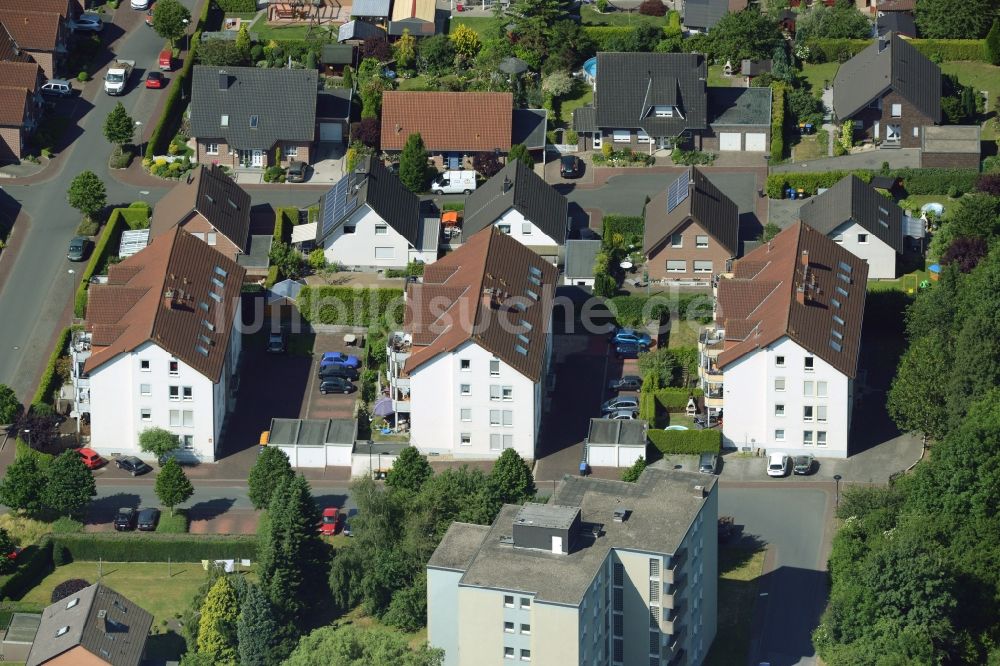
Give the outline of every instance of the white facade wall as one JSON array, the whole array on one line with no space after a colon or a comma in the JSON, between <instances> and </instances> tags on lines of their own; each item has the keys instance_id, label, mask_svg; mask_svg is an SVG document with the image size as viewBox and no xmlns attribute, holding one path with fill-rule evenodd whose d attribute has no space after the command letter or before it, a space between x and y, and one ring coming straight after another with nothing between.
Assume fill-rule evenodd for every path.
<instances>
[{"instance_id":1,"label":"white facade wall","mask_svg":"<svg viewBox=\"0 0 1000 666\"><path fill-rule=\"evenodd\" d=\"M410 258L411 247L408 241L368 206L362 206L343 224L334 231L324 242L324 253L328 262L334 262L349 266L372 266L388 268L400 268L405 267ZM391 257L377 256L377 248L391 248ZM376 234L376 226L385 226L385 234ZM345 228L354 227L354 233L345 233Z\"/></svg>"},{"instance_id":2,"label":"white facade wall","mask_svg":"<svg viewBox=\"0 0 1000 666\"><path fill-rule=\"evenodd\" d=\"M524 459L533 459L535 439L540 421L542 387L499 359L499 376L490 376L490 361L496 357L470 340L450 353L439 355L410 374L411 400L411 443L425 453L433 452L451 454L458 457L495 458L502 453L504 436L511 438L509 443ZM501 386L501 400L491 400L491 385ZM491 425L491 411L500 410L500 425ZM511 400L502 400L502 387L511 387ZM500 435L500 448L491 448L491 435ZM510 426L503 426L504 412L510 412ZM469 444L462 445L462 433L469 433ZM462 421L462 409L469 409L468 420ZM469 395L462 395L462 385L469 386ZM462 360L469 362L468 370L462 370Z\"/></svg>"},{"instance_id":3,"label":"white facade wall","mask_svg":"<svg viewBox=\"0 0 1000 666\"><path fill-rule=\"evenodd\" d=\"M845 458L848 454L848 438L853 397L853 384L848 377L785 336L772 345L749 354L724 369L724 403L723 444L727 447L766 449L768 453L810 454L820 457ZM826 382L826 397L817 396L820 382ZM805 370L805 357L813 358L813 371ZM826 422L819 421L819 407L826 407ZM805 395L805 382L812 382L812 396ZM812 420L806 420L804 409L812 406ZM784 391L776 389L776 380L784 381ZM825 433L826 445L819 444L820 432ZM812 444L808 443L805 432L812 432ZM784 358L784 368L778 365L779 356Z\"/></svg>"},{"instance_id":4,"label":"white facade wall","mask_svg":"<svg viewBox=\"0 0 1000 666\"><path fill-rule=\"evenodd\" d=\"M868 279L894 279L896 275L896 253L894 249L857 223L850 221L837 228L829 234L829 238L836 239L841 238L839 244L854 255L865 260L869 266ZM864 243L859 242L859 236L865 239Z\"/></svg>"},{"instance_id":5,"label":"white facade wall","mask_svg":"<svg viewBox=\"0 0 1000 666\"><path fill-rule=\"evenodd\" d=\"M509 227L509 235L517 240L523 245L534 248L551 248L551 252L543 252L542 254L558 255L559 243L542 231L531 221L527 219L516 209L511 208L494 222L494 226L499 226Z\"/></svg>"}]
</instances>

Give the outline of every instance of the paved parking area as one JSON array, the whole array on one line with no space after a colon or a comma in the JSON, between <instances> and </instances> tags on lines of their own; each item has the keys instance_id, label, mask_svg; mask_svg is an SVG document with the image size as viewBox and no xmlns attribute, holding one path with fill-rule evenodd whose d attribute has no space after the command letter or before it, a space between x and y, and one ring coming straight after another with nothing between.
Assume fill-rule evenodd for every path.
<instances>
[{"instance_id":1,"label":"paved parking area","mask_svg":"<svg viewBox=\"0 0 1000 666\"><path fill-rule=\"evenodd\" d=\"M321 358L324 352L338 351L350 354L360 355L364 352L354 347L349 347L343 342L344 334L316 333L304 400L298 417L313 419L352 418L354 415L355 403L358 397L357 392L349 394L330 394L324 395L319 392L319 383L317 375Z\"/></svg>"}]
</instances>

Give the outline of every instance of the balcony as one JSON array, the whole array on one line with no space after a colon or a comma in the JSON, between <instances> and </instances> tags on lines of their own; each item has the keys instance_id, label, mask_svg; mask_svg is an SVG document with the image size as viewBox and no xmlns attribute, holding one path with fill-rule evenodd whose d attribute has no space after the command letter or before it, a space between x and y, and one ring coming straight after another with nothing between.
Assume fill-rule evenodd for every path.
<instances>
[{"instance_id":1,"label":"balcony","mask_svg":"<svg viewBox=\"0 0 1000 666\"><path fill-rule=\"evenodd\" d=\"M686 558L686 552L681 550L671 557L669 566L665 569L663 578L664 582L673 585L677 584L680 580L683 565Z\"/></svg>"},{"instance_id":2,"label":"balcony","mask_svg":"<svg viewBox=\"0 0 1000 666\"><path fill-rule=\"evenodd\" d=\"M676 634L679 633L681 625L680 620L681 613L679 608L669 609L665 608L662 613L659 627L661 632L666 634L670 634L672 638L669 642L673 644L677 642Z\"/></svg>"},{"instance_id":3,"label":"balcony","mask_svg":"<svg viewBox=\"0 0 1000 666\"><path fill-rule=\"evenodd\" d=\"M725 334L724 330L715 328L707 328L699 334L698 344L699 343L699 352L716 355L721 351L724 345L725 338Z\"/></svg>"},{"instance_id":4,"label":"balcony","mask_svg":"<svg viewBox=\"0 0 1000 666\"><path fill-rule=\"evenodd\" d=\"M662 583L661 604L664 609L674 609L679 608L685 584L686 576L678 576L674 583Z\"/></svg>"},{"instance_id":5,"label":"balcony","mask_svg":"<svg viewBox=\"0 0 1000 666\"><path fill-rule=\"evenodd\" d=\"M723 384L719 383L711 383L705 382L701 385L704 392L704 402L706 407L723 408Z\"/></svg>"}]
</instances>

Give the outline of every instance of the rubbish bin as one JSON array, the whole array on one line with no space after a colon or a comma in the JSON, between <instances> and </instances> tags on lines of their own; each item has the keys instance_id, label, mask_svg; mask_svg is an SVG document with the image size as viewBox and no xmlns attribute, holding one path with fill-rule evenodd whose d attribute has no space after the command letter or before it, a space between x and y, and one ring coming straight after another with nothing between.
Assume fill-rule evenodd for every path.
<instances>
[{"instance_id":1,"label":"rubbish bin","mask_svg":"<svg viewBox=\"0 0 1000 666\"><path fill-rule=\"evenodd\" d=\"M785 193L786 198L790 198L789 199L793 198L793 192L792 188L786 188Z\"/></svg>"},{"instance_id":2,"label":"rubbish bin","mask_svg":"<svg viewBox=\"0 0 1000 666\"><path fill-rule=\"evenodd\" d=\"M579 476L588 476L588 465L585 461L581 461L579 467Z\"/></svg>"},{"instance_id":3,"label":"rubbish bin","mask_svg":"<svg viewBox=\"0 0 1000 666\"><path fill-rule=\"evenodd\" d=\"M797 191L797 197L798 199L802 199L806 198L806 194L804 189L800 187Z\"/></svg>"},{"instance_id":4,"label":"rubbish bin","mask_svg":"<svg viewBox=\"0 0 1000 666\"><path fill-rule=\"evenodd\" d=\"M797 199L796 198L796 191L793 189L789 189L789 198L793 200Z\"/></svg>"}]
</instances>

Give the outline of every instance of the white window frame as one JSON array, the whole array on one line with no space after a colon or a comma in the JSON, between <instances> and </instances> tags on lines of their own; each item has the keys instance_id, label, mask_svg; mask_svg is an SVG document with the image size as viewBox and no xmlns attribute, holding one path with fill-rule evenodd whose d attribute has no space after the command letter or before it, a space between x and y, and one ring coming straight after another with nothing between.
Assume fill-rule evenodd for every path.
<instances>
[{"instance_id":1,"label":"white window frame","mask_svg":"<svg viewBox=\"0 0 1000 666\"><path fill-rule=\"evenodd\" d=\"M182 400L185 401L193 401L193 390L191 386L181 386Z\"/></svg>"},{"instance_id":2,"label":"white window frame","mask_svg":"<svg viewBox=\"0 0 1000 666\"><path fill-rule=\"evenodd\" d=\"M639 129L637 133L637 143L648 144L652 142L652 138L643 130Z\"/></svg>"},{"instance_id":3,"label":"white window frame","mask_svg":"<svg viewBox=\"0 0 1000 666\"><path fill-rule=\"evenodd\" d=\"M490 401L496 402L501 400L501 386L496 384L490 384Z\"/></svg>"},{"instance_id":4,"label":"white window frame","mask_svg":"<svg viewBox=\"0 0 1000 666\"><path fill-rule=\"evenodd\" d=\"M775 429L774 433L774 437L775 441L785 441L785 429Z\"/></svg>"},{"instance_id":5,"label":"white window frame","mask_svg":"<svg viewBox=\"0 0 1000 666\"><path fill-rule=\"evenodd\" d=\"M504 646L504 659L515 660L516 656L514 652L514 648L509 646Z\"/></svg>"},{"instance_id":6,"label":"white window frame","mask_svg":"<svg viewBox=\"0 0 1000 666\"><path fill-rule=\"evenodd\" d=\"M168 389L168 401L180 401L180 386L172 385Z\"/></svg>"},{"instance_id":7,"label":"white window frame","mask_svg":"<svg viewBox=\"0 0 1000 666\"><path fill-rule=\"evenodd\" d=\"M471 446L471 433L465 432L460 433L460 446Z\"/></svg>"},{"instance_id":8,"label":"white window frame","mask_svg":"<svg viewBox=\"0 0 1000 666\"><path fill-rule=\"evenodd\" d=\"M151 397L151 384L140 384L140 395L144 397Z\"/></svg>"},{"instance_id":9,"label":"white window frame","mask_svg":"<svg viewBox=\"0 0 1000 666\"><path fill-rule=\"evenodd\" d=\"M827 431L816 431L816 445L819 447L827 447Z\"/></svg>"},{"instance_id":10,"label":"white window frame","mask_svg":"<svg viewBox=\"0 0 1000 666\"><path fill-rule=\"evenodd\" d=\"M298 157L298 150L299 146L293 143L285 144L284 151L285 149L285 157L290 159Z\"/></svg>"},{"instance_id":11,"label":"white window frame","mask_svg":"<svg viewBox=\"0 0 1000 666\"><path fill-rule=\"evenodd\" d=\"M504 621L503 628L504 633L508 633L512 634L515 633L515 623L511 621Z\"/></svg>"},{"instance_id":12,"label":"white window frame","mask_svg":"<svg viewBox=\"0 0 1000 666\"><path fill-rule=\"evenodd\" d=\"M181 423L181 410L170 409L168 415L168 425L171 427L180 427Z\"/></svg>"},{"instance_id":13,"label":"white window frame","mask_svg":"<svg viewBox=\"0 0 1000 666\"><path fill-rule=\"evenodd\" d=\"M471 408L460 408L460 421L465 422L471 422L472 418L471 412L472 412Z\"/></svg>"},{"instance_id":14,"label":"white window frame","mask_svg":"<svg viewBox=\"0 0 1000 666\"><path fill-rule=\"evenodd\" d=\"M667 260L666 265L666 271L670 273L687 273L687 264L686 260Z\"/></svg>"},{"instance_id":15,"label":"white window frame","mask_svg":"<svg viewBox=\"0 0 1000 666\"><path fill-rule=\"evenodd\" d=\"M632 134L630 130L612 130L612 143L631 143L632 139Z\"/></svg>"},{"instance_id":16,"label":"white window frame","mask_svg":"<svg viewBox=\"0 0 1000 666\"><path fill-rule=\"evenodd\" d=\"M494 409L489 410L489 427L501 427L502 423L502 410Z\"/></svg>"},{"instance_id":17,"label":"white window frame","mask_svg":"<svg viewBox=\"0 0 1000 666\"><path fill-rule=\"evenodd\" d=\"M813 372L815 369L815 358L812 356L805 356L803 362L804 372Z\"/></svg>"},{"instance_id":18,"label":"white window frame","mask_svg":"<svg viewBox=\"0 0 1000 666\"><path fill-rule=\"evenodd\" d=\"M683 248L683 234L679 232L675 233L672 233L670 238L671 248Z\"/></svg>"},{"instance_id":19,"label":"white window frame","mask_svg":"<svg viewBox=\"0 0 1000 666\"><path fill-rule=\"evenodd\" d=\"M824 381L817 381L816 386L816 396L822 398L828 397L828 382Z\"/></svg>"},{"instance_id":20,"label":"white window frame","mask_svg":"<svg viewBox=\"0 0 1000 666\"><path fill-rule=\"evenodd\" d=\"M786 415L785 406L783 403L776 403L774 406L774 416L778 418L782 418Z\"/></svg>"},{"instance_id":21,"label":"white window frame","mask_svg":"<svg viewBox=\"0 0 1000 666\"><path fill-rule=\"evenodd\" d=\"M533 226L531 222L523 222L521 230L522 235L532 235L532 228Z\"/></svg>"},{"instance_id":22,"label":"white window frame","mask_svg":"<svg viewBox=\"0 0 1000 666\"><path fill-rule=\"evenodd\" d=\"M151 408L140 408L140 420L144 422L148 422L152 420L152 412Z\"/></svg>"},{"instance_id":23,"label":"white window frame","mask_svg":"<svg viewBox=\"0 0 1000 666\"><path fill-rule=\"evenodd\" d=\"M471 396L471 384L460 384L460 395L465 396Z\"/></svg>"},{"instance_id":24,"label":"white window frame","mask_svg":"<svg viewBox=\"0 0 1000 666\"><path fill-rule=\"evenodd\" d=\"M811 405L804 405L803 408L802 418L803 422L813 422L814 420L815 408Z\"/></svg>"},{"instance_id":25,"label":"white window frame","mask_svg":"<svg viewBox=\"0 0 1000 666\"><path fill-rule=\"evenodd\" d=\"M507 223L503 223L497 225L500 232L504 234L509 235L511 231L511 226Z\"/></svg>"},{"instance_id":26,"label":"white window frame","mask_svg":"<svg viewBox=\"0 0 1000 666\"><path fill-rule=\"evenodd\" d=\"M891 117L896 118L902 118L902 107L901 103L893 103L890 110L891 112Z\"/></svg>"},{"instance_id":27,"label":"white window frame","mask_svg":"<svg viewBox=\"0 0 1000 666\"><path fill-rule=\"evenodd\" d=\"M713 268L713 262L710 260L693 260L693 273L712 273L714 269ZM707 264L707 267L704 265Z\"/></svg>"},{"instance_id":28,"label":"white window frame","mask_svg":"<svg viewBox=\"0 0 1000 666\"><path fill-rule=\"evenodd\" d=\"M786 392L786 381L785 377L775 377L774 380L774 391L779 392Z\"/></svg>"},{"instance_id":29,"label":"white window frame","mask_svg":"<svg viewBox=\"0 0 1000 666\"><path fill-rule=\"evenodd\" d=\"M513 400L512 393L512 386L501 386L501 397L502 401L506 401L508 402Z\"/></svg>"},{"instance_id":30,"label":"white window frame","mask_svg":"<svg viewBox=\"0 0 1000 666\"><path fill-rule=\"evenodd\" d=\"M820 423L827 423L828 411L826 405L818 405L815 407L816 417L816 421Z\"/></svg>"},{"instance_id":31,"label":"white window frame","mask_svg":"<svg viewBox=\"0 0 1000 666\"><path fill-rule=\"evenodd\" d=\"M150 365L150 361L147 359L140 359L140 372L151 372Z\"/></svg>"},{"instance_id":32,"label":"white window frame","mask_svg":"<svg viewBox=\"0 0 1000 666\"><path fill-rule=\"evenodd\" d=\"M206 155L212 155L216 156L219 155L219 144L216 142L210 142L206 144Z\"/></svg>"},{"instance_id":33,"label":"white window frame","mask_svg":"<svg viewBox=\"0 0 1000 666\"><path fill-rule=\"evenodd\" d=\"M471 371L471 359L460 359L460 369L463 371Z\"/></svg>"},{"instance_id":34,"label":"white window frame","mask_svg":"<svg viewBox=\"0 0 1000 666\"><path fill-rule=\"evenodd\" d=\"M695 240L697 249L705 249L709 247L709 235L696 235Z\"/></svg>"},{"instance_id":35,"label":"white window frame","mask_svg":"<svg viewBox=\"0 0 1000 666\"><path fill-rule=\"evenodd\" d=\"M179 373L179 360L175 359L170 359L168 362L168 374L171 376L177 376Z\"/></svg>"},{"instance_id":36,"label":"white window frame","mask_svg":"<svg viewBox=\"0 0 1000 666\"><path fill-rule=\"evenodd\" d=\"M374 249L374 258L384 260L395 259L395 248L390 246L376 246Z\"/></svg>"},{"instance_id":37,"label":"white window frame","mask_svg":"<svg viewBox=\"0 0 1000 666\"><path fill-rule=\"evenodd\" d=\"M195 426L194 419L194 414L193 410L182 410L182 417L183 427L187 427L190 428Z\"/></svg>"},{"instance_id":38,"label":"white window frame","mask_svg":"<svg viewBox=\"0 0 1000 666\"><path fill-rule=\"evenodd\" d=\"M500 359L491 359L489 362L489 372L491 377L500 377Z\"/></svg>"},{"instance_id":39,"label":"white window frame","mask_svg":"<svg viewBox=\"0 0 1000 666\"><path fill-rule=\"evenodd\" d=\"M504 607L509 608L515 608L515 602L514 604L515 599L513 595L504 595L503 600Z\"/></svg>"},{"instance_id":40,"label":"white window frame","mask_svg":"<svg viewBox=\"0 0 1000 666\"><path fill-rule=\"evenodd\" d=\"M858 233L857 236L857 242L859 245L864 244L868 244L868 233Z\"/></svg>"},{"instance_id":41,"label":"white window frame","mask_svg":"<svg viewBox=\"0 0 1000 666\"><path fill-rule=\"evenodd\" d=\"M209 246L213 246L217 245L217 238L218 234L214 231L209 231L206 235L206 242Z\"/></svg>"},{"instance_id":42,"label":"white window frame","mask_svg":"<svg viewBox=\"0 0 1000 666\"><path fill-rule=\"evenodd\" d=\"M674 107L671 105L654 105L654 117L663 118L672 118L674 114Z\"/></svg>"},{"instance_id":43,"label":"white window frame","mask_svg":"<svg viewBox=\"0 0 1000 666\"><path fill-rule=\"evenodd\" d=\"M805 380L803 383L803 396L808 397L813 397L815 394L815 382L810 380Z\"/></svg>"},{"instance_id":44,"label":"white window frame","mask_svg":"<svg viewBox=\"0 0 1000 666\"><path fill-rule=\"evenodd\" d=\"M776 355L775 358L775 366L781 368L785 367L785 355Z\"/></svg>"},{"instance_id":45,"label":"white window frame","mask_svg":"<svg viewBox=\"0 0 1000 666\"><path fill-rule=\"evenodd\" d=\"M388 225L383 223L379 223L374 225L374 235L388 235Z\"/></svg>"},{"instance_id":46,"label":"white window frame","mask_svg":"<svg viewBox=\"0 0 1000 666\"><path fill-rule=\"evenodd\" d=\"M814 437L813 432L815 431L809 430L803 430L803 446L813 446L814 441Z\"/></svg>"}]
</instances>

